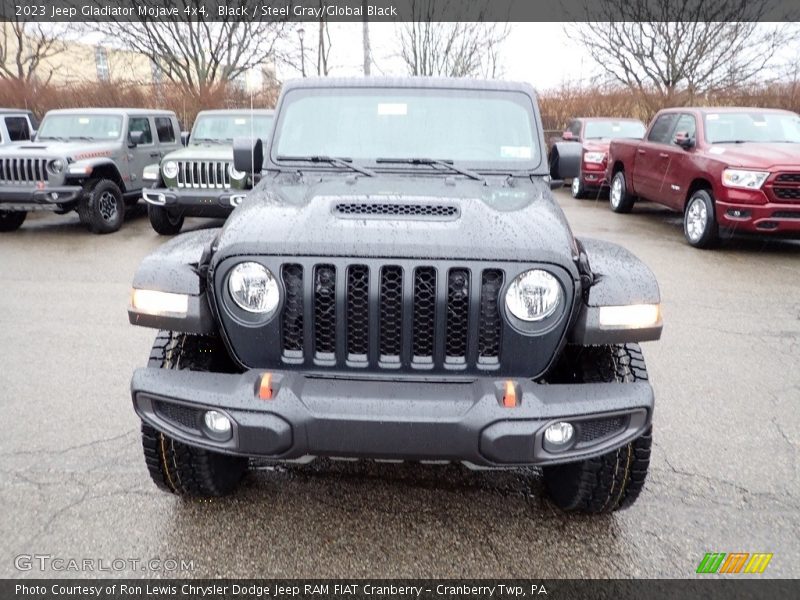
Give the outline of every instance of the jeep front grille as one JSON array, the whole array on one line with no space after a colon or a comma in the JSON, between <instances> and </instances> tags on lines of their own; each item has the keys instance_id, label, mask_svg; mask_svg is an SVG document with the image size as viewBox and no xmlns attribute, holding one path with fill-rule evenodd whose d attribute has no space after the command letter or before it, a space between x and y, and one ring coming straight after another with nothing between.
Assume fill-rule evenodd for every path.
<instances>
[{"instance_id":1,"label":"jeep front grille","mask_svg":"<svg viewBox=\"0 0 800 600\"><path fill-rule=\"evenodd\" d=\"M0 158L0 184L29 184L41 181L48 181L48 172L46 166L49 159L35 158Z\"/></svg>"},{"instance_id":2,"label":"jeep front grille","mask_svg":"<svg viewBox=\"0 0 800 600\"><path fill-rule=\"evenodd\" d=\"M230 189L229 162L225 161L178 161L177 187L182 188Z\"/></svg>"},{"instance_id":3,"label":"jeep front grille","mask_svg":"<svg viewBox=\"0 0 800 600\"><path fill-rule=\"evenodd\" d=\"M499 364L502 321L499 312L499 298L504 278L503 270L496 269L471 270L457 265L442 269L424 265L415 266L354 264L341 266L329 264L285 264L280 267L285 296L281 316L280 336L284 362L295 363L310 359L318 366L344 365L356 368L401 369L465 368L478 365L491 370Z\"/></svg>"}]
</instances>

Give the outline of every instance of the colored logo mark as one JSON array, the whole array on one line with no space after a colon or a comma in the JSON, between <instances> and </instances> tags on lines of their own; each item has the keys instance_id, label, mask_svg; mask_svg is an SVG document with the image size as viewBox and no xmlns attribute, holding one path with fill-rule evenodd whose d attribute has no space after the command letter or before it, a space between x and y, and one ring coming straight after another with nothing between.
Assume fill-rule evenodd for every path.
<instances>
[{"instance_id":1,"label":"colored logo mark","mask_svg":"<svg viewBox=\"0 0 800 600\"><path fill-rule=\"evenodd\" d=\"M759 574L765 571L773 556L773 553L706 553L697 568L696 573L703 574L737 574L742 573L755 574Z\"/></svg>"}]
</instances>

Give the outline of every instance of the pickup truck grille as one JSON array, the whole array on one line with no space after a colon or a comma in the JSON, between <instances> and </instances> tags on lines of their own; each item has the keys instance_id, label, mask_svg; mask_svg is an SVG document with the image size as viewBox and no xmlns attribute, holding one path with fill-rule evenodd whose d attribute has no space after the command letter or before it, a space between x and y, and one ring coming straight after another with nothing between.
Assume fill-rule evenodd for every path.
<instances>
[{"instance_id":1,"label":"pickup truck grille","mask_svg":"<svg viewBox=\"0 0 800 600\"><path fill-rule=\"evenodd\" d=\"M229 162L225 161L178 161L178 165L177 188L230 189Z\"/></svg>"},{"instance_id":2,"label":"pickup truck grille","mask_svg":"<svg viewBox=\"0 0 800 600\"><path fill-rule=\"evenodd\" d=\"M0 158L0 184L25 184L48 180L48 174L46 166L49 159L33 158Z\"/></svg>"},{"instance_id":3,"label":"pickup truck grille","mask_svg":"<svg viewBox=\"0 0 800 600\"><path fill-rule=\"evenodd\" d=\"M311 358L316 365L346 365L353 368L404 369L420 370L475 367L478 363L488 369L499 363L501 327L498 298L504 281L504 272L499 269L472 270L455 265L446 268L418 265L409 268L391 264L379 265L356 264L341 266L326 264L303 265L291 263L282 265L281 272L285 293L280 335L284 361L293 361Z\"/></svg>"},{"instance_id":4,"label":"pickup truck grille","mask_svg":"<svg viewBox=\"0 0 800 600\"><path fill-rule=\"evenodd\" d=\"M771 186L773 199L778 202L800 202L800 173L779 173L772 182Z\"/></svg>"}]
</instances>

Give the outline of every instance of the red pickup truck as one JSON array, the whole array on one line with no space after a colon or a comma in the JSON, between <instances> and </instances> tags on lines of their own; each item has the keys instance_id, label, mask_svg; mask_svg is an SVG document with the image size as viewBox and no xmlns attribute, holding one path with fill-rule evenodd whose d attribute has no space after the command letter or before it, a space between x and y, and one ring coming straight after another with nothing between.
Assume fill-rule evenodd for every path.
<instances>
[{"instance_id":1,"label":"red pickup truck","mask_svg":"<svg viewBox=\"0 0 800 600\"><path fill-rule=\"evenodd\" d=\"M684 214L684 234L689 244L699 248L713 247L718 241L720 228L743 232L800 235L800 116L790 111L757 108L708 107L704 108L673 108L660 111L652 121L642 141L611 141L607 174L610 183L610 209L620 213L629 212L638 198L654 201Z\"/></svg>"}]
</instances>

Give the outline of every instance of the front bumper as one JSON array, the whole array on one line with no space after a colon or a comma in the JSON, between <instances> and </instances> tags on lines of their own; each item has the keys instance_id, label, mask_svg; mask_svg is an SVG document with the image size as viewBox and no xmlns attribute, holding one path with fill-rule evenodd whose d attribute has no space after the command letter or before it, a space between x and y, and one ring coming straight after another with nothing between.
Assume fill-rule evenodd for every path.
<instances>
[{"instance_id":1,"label":"front bumper","mask_svg":"<svg viewBox=\"0 0 800 600\"><path fill-rule=\"evenodd\" d=\"M604 163L588 163L584 162L582 165L581 176L584 189L599 189L608 187L608 182L606 178L606 171L607 165Z\"/></svg>"},{"instance_id":2,"label":"front bumper","mask_svg":"<svg viewBox=\"0 0 800 600\"><path fill-rule=\"evenodd\" d=\"M187 444L227 453L280 460L293 460L311 456L370 458L375 459L457 461L483 466L539 465L570 462L609 452L640 436L651 423L654 401L653 390L647 382L549 385L520 380L516 382L518 405L513 408L502 407L504 382L485 377L463 382L432 382L385 380L349 380L306 376L296 373L272 373L272 400L261 400L256 393L263 372L254 370L237 375L145 368L135 371L131 385L134 409L145 422ZM575 444L562 452L546 450L542 435L548 424L565 419L576 426ZM230 438L221 441L203 427L203 413L210 408L225 413L233 423Z\"/></svg>"},{"instance_id":3,"label":"front bumper","mask_svg":"<svg viewBox=\"0 0 800 600\"><path fill-rule=\"evenodd\" d=\"M773 234L779 235L786 234L800 234L800 202L768 202L761 204L751 204L744 202L737 202L735 198L729 201L723 200L716 200L716 215L719 224L728 229L741 232Z\"/></svg>"},{"instance_id":4,"label":"front bumper","mask_svg":"<svg viewBox=\"0 0 800 600\"><path fill-rule=\"evenodd\" d=\"M75 201L80 197L83 188L79 186L52 186L37 187L10 185L0 185L0 207L4 210L57 210L61 205Z\"/></svg>"},{"instance_id":5,"label":"front bumper","mask_svg":"<svg viewBox=\"0 0 800 600\"><path fill-rule=\"evenodd\" d=\"M242 202L248 190L220 189L209 188L205 189L191 188L187 189L177 188L144 188L141 194L147 203L173 210L187 216L192 216L220 218L225 217L237 206Z\"/></svg>"}]
</instances>

